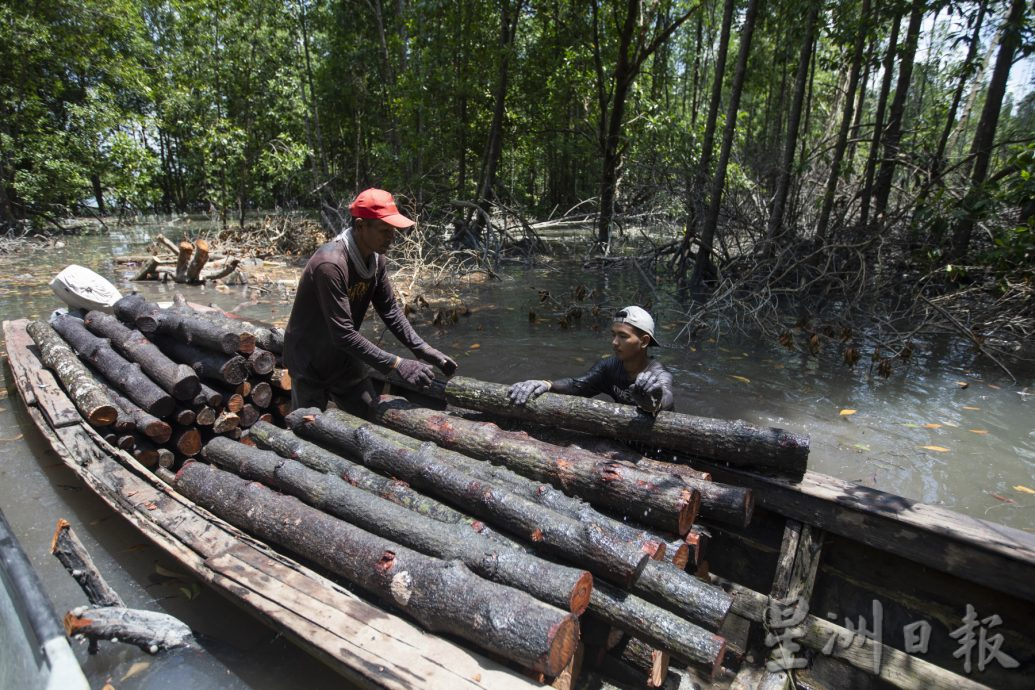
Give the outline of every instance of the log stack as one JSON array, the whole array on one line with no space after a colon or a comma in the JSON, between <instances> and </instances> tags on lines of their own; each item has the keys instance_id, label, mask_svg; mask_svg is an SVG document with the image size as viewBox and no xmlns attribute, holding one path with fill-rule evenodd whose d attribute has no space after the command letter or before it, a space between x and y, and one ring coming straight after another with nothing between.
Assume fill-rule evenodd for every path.
<instances>
[{"instance_id":1,"label":"log stack","mask_svg":"<svg viewBox=\"0 0 1035 690\"><path fill-rule=\"evenodd\" d=\"M114 306L115 316L92 312L81 319L69 315L29 328L48 366L55 369L83 414L110 442L172 483L184 495L247 532L321 565L371 596L411 616L429 630L452 634L539 678L571 677L583 622L625 643L611 654L657 684L668 666L693 664L715 673L727 651L717 632L734 603L730 594L696 577L709 532L696 518L743 527L750 521L753 503L750 490L718 484L690 467L554 444L453 412L432 411L391 396L382 396L369 422L338 411L290 410L291 379L282 366L283 334L222 315L198 311L180 299L168 309L131 294ZM766 442L755 439L748 448L772 468L798 468L801 440L777 434L771 440L786 450L758 450ZM496 412L495 385L461 379L447 389L453 399ZM683 419L664 419L658 439L671 443ZM564 414L565 425L586 411L576 406ZM729 446L710 438L713 453L730 453ZM644 424L631 418L618 423L635 430ZM556 401L542 409L559 415Z\"/></svg>"}]
</instances>

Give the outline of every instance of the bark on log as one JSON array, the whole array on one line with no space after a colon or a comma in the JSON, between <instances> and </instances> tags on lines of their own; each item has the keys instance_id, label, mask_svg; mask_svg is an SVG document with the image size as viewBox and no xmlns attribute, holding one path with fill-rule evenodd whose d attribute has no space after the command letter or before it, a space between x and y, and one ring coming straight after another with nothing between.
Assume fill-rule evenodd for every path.
<instances>
[{"instance_id":1,"label":"bark on log","mask_svg":"<svg viewBox=\"0 0 1035 690\"><path fill-rule=\"evenodd\" d=\"M260 421L249 429L249 437L261 445L277 452L281 457L297 460L309 468L340 477L348 483L417 513L441 522L460 525L499 542L514 546L518 544L491 529L482 522L414 490L405 482L385 477L341 456L300 438L290 431L277 427L267 421Z\"/></svg>"},{"instance_id":2,"label":"bark on log","mask_svg":"<svg viewBox=\"0 0 1035 690\"><path fill-rule=\"evenodd\" d=\"M661 687L668 673L669 667L669 654L663 650L656 649L634 637L628 637L611 653L623 662L645 674L645 686L652 688Z\"/></svg>"},{"instance_id":3,"label":"bark on log","mask_svg":"<svg viewBox=\"0 0 1035 690\"><path fill-rule=\"evenodd\" d=\"M255 348L249 356L248 361L249 366L253 372L259 375L263 375L271 373L275 369L276 359L275 355L271 352L261 348Z\"/></svg>"},{"instance_id":4,"label":"bark on log","mask_svg":"<svg viewBox=\"0 0 1035 690\"><path fill-rule=\"evenodd\" d=\"M642 413L632 406L592 399L547 393L523 405L514 405L506 395L507 386L479 381L464 377L454 377L444 386L447 402L461 407L541 422L629 441L643 442L738 466L775 472L800 480L806 470L809 447L808 437L775 428L762 428L740 420L723 420L686 415L673 412L661 412L655 417Z\"/></svg>"},{"instance_id":5,"label":"bark on log","mask_svg":"<svg viewBox=\"0 0 1035 690\"><path fill-rule=\"evenodd\" d=\"M196 344L206 348L227 354L231 354L237 351L240 345L239 335L230 330L194 315L181 314L173 310L162 309L155 304L148 302L140 295L129 295L121 299L113 305L114 314L125 323L134 324L144 334L150 336L155 333L171 336L183 342Z\"/></svg>"},{"instance_id":6,"label":"bark on log","mask_svg":"<svg viewBox=\"0 0 1035 690\"><path fill-rule=\"evenodd\" d=\"M223 399L222 393L202 382L198 393L193 400L193 405L198 406L204 405L215 408L219 408L222 405Z\"/></svg>"},{"instance_id":7,"label":"bark on log","mask_svg":"<svg viewBox=\"0 0 1035 690\"><path fill-rule=\"evenodd\" d=\"M574 653L578 639L578 625L576 616L541 602L524 593L477 577L460 562L433 558L381 538L302 504L297 500L212 467L195 462L186 464L177 476L176 487L181 493L237 526L265 539L293 550L340 575L361 588L392 602L431 631L451 633L518 663L554 676L562 670Z\"/></svg>"},{"instance_id":8,"label":"bark on log","mask_svg":"<svg viewBox=\"0 0 1035 690\"><path fill-rule=\"evenodd\" d=\"M206 240L202 239L198 239L194 244L194 251L186 271L186 282L191 283L195 283L199 282L200 275L209 258L209 246Z\"/></svg>"},{"instance_id":9,"label":"bark on log","mask_svg":"<svg viewBox=\"0 0 1035 690\"><path fill-rule=\"evenodd\" d=\"M272 399L272 389L268 382L262 381L253 385L249 394L250 400L256 407L264 409L269 406Z\"/></svg>"},{"instance_id":10,"label":"bark on log","mask_svg":"<svg viewBox=\"0 0 1035 690\"><path fill-rule=\"evenodd\" d=\"M90 311L86 316L84 323L88 329L99 336L108 338L116 349L128 359L139 364L141 368L152 380L178 400L188 401L198 394L200 387L198 377L191 367L173 361L137 330L128 328L117 318L101 311Z\"/></svg>"},{"instance_id":11,"label":"bark on log","mask_svg":"<svg viewBox=\"0 0 1035 690\"><path fill-rule=\"evenodd\" d=\"M676 613L692 622L713 630L718 629L728 614L733 604L733 597L720 588L702 581L690 573L681 570L671 563L663 561L650 561L632 589L636 594L654 602L660 606Z\"/></svg>"},{"instance_id":12,"label":"bark on log","mask_svg":"<svg viewBox=\"0 0 1035 690\"><path fill-rule=\"evenodd\" d=\"M595 575L626 586L638 579L649 558L647 554L596 525L581 523L566 515L548 509L521 496L517 490L503 483L491 483L477 479L462 469L460 463L448 461L459 455L426 443L418 450L373 432L368 423L338 410L322 413L315 408L290 414L292 429L298 434L348 452L371 468L403 479L453 504L468 507L476 514L535 544L582 563Z\"/></svg>"},{"instance_id":13,"label":"bark on log","mask_svg":"<svg viewBox=\"0 0 1035 690\"><path fill-rule=\"evenodd\" d=\"M525 476L548 482L570 494L577 494L592 504L616 510L633 519L682 535L687 534L694 520L701 497L697 489L676 476L647 472L627 463L607 460L583 450L556 446L530 437L527 433L504 431L492 422L479 422L416 406L401 398L383 395L374 411L375 420L394 430L485 461L503 465Z\"/></svg>"},{"instance_id":14,"label":"bark on log","mask_svg":"<svg viewBox=\"0 0 1035 690\"><path fill-rule=\"evenodd\" d=\"M175 282L179 283L183 283L187 282L187 273L189 262L194 250L193 244L186 241L181 241L178 245L178 253L174 278Z\"/></svg>"},{"instance_id":15,"label":"bark on log","mask_svg":"<svg viewBox=\"0 0 1035 690\"><path fill-rule=\"evenodd\" d=\"M38 347L43 364L57 375L80 413L90 424L99 427L111 425L117 420L118 411L115 405L97 384L88 368L81 362L73 351L49 324L37 321L30 321L25 328Z\"/></svg>"},{"instance_id":16,"label":"bark on log","mask_svg":"<svg viewBox=\"0 0 1035 690\"><path fill-rule=\"evenodd\" d=\"M178 292L174 297L174 302L181 311L188 310L198 316L236 331L243 336L246 332L254 346L276 354L283 354L283 330L278 328L267 328L230 315L220 310L206 311L195 310Z\"/></svg>"},{"instance_id":17,"label":"bark on log","mask_svg":"<svg viewBox=\"0 0 1035 690\"><path fill-rule=\"evenodd\" d=\"M171 426L166 422L149 413L132 401L123 396L102 381L98 380L98 384L104 386L109 396L120 410L132 423L134 429L145 435L156 443L162 444L169 440L172 432Z\"/></svg>"},{"instance_id":18,"label":"bark on log","mask_svg":"<svg viewBox=\"0 0 1035 690\"><path fill-rule=\"evenodd\" d=\"M695 479L705 481L713 481L711 473L697 470L682 464L672 462L668 462L637 455L634 460L635 464L649 470L660 472L672 472L689 479Z\"/></svg>"},{"instance_id":19,"label":"bark on log","mask_svg":"<svg viewBox=\"0 0 1035 690\"><path fill-rule=\"evenodd\" d=\"M97 337L86 328L82 320L68 315L56 317L52 326L72 347L80 356L91 364L99 372L119 391L148 413L160 418L169 415L175 407L174 399L150 379L142 370L139 364L128 361L113 349L108 339Z\"/></svg>"},{"instance_id":20,"label":"bark on log","mask_svg":"<svg viewBox=\"0 0 1035 690\"><path fill-rule=\"evenodd\" d=\"M725 639L699 627L635 595L596 580L590 603L590 611L617 627L655 647L666 651L680 663L695 662L708 666L713 674L718 670L725 652Z\"/></svg>"},{"instance_id":21,"label":"bark on log","mask_svg":"<svg viewBox=\"0 0 1035 690\"><path fill-rule=\"evenodd\" d=\"M458 524L446 524L407 509L350 484L336 475L322 473L291 460L285 460L274 452L256 449L218 437L206 444L202 454L205 459L234 473L292 495L310 505L384 538L438 558L460 560L482 577L525 591L539 599L579 615L586 609L592 587L592 576L586 571L552 563L528 554L503 547Z\"/></svg>"},{"instance_id":22,"label":"bark on log","mask_svg":"<svg viewBox=\"0 0 1035 690\"><path fill-rule=\"evenodd\" d=\"M162 350L174 359L189 364L200 377L235 386L245 380L248 374L246 361L241 355L230 355L206 349L165 336L154 336L153 340Z\"/></svg>"},{"instance_id":23,"label":"bark on log","mask_svg":"<svg viewBox=\"0 0 1035 690\"><path fill-rule=\"evenodd\" d=\"M64 519L58 519L51 542L50 551L68 571L83 590L92 605L106 607L125 607L125 603L113 588L106 582L86 549L72 530L70 523Z\"/></svg>"},{"instance_id":24,"label":"bark on log","mask_svg":"<svg viewBox=\"0 0 1035 690\"><path fill-rule=\"evenodd\" d=\"M600 513L579 498L565 494L549 485L531 480L506 468L496 466L455 453L448 455L451 462L460 463L463 469L479 479L494 483L502 482L520 491L521 495L550 509L577 519L582 522L594 524L607 531L612 532L627 542L635 544L654 559L659 560L664 557L666 550L665 539ZM373 432L384 436L390 440L417 449L422 445L420 441L394 431L378 426L370 426Z\"/></svg>"},{"instance_id":25,"label":"bark on log","mask_svg":"<svg viewBox=\"0 0 1035 690\"><path fill-rule=\"evenodd\" d=\"M112 640L134 645L146 652L153 654L163 650L193 646L193 636L189 628L179 620L166 614L142 610L114 607L92 608L83 606L69 611L64 617L64 627L70 638L80 634L93 642L100 640Z\"/></svg>"}]
</instances>

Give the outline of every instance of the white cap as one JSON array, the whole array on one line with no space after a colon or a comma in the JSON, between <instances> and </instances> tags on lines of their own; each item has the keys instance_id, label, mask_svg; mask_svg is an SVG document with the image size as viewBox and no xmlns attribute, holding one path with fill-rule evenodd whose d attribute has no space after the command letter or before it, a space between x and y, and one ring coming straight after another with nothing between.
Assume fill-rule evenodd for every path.
<instances>
[{"instance_id":1,"label":"white cap","mask_svg":"<svg viewBox=\"0 0 1035 690\"><path fill-rule=\"evenodd\" d=\"M616 312L614 319L614 323L624 323L636 327L650 336L650 345L655 346L658 344L655 337L655 326L654 321L650 314L645 310L638 306L628 306Z\"/></svg>"}]
</instances>

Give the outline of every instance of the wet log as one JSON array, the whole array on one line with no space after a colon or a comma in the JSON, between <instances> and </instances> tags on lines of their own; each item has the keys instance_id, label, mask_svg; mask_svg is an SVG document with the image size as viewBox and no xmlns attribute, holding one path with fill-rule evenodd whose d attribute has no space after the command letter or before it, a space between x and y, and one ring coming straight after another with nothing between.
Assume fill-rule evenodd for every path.
<instances>
[{"instance_id":1,"label":"wet log","mask_svg":"<svg viewBox=\"0 0 1035 690\"><path fill-rule=\"evenodd\" d=\"M64 314L54 319L53 327L72 347L82 358L90 363L115 388L141 408L150 414L160 418L169 415L175 407L175 402L172 396L155 384L142 370L139 364L127 360L113 349L108 339L99 337L88 331L82 320Z\"/></svg>"},{"instance_id":2,"label":"wet log","mask_svg":"<svg viewBox=\"0 0 1035 690\"><path fill-rule=\"evenodd\" d=\"M179 283L183 283L187 282L187 272L191 256L194 251L194 245L186 241L181 241L178 245L178 253L174 278L175 282Z\"/></svg>"},{"instance_id":3,"label":"wet log","mask_svg":"<svg viewBox=\"0 0 1035 690\"><path fill-rule=\"evenodd\" d=\"M95 608L83 606L73 609L66 614L63 621L66 634L71 637L81 635L94 643L99 640L111 640L133 645L153 655L159 651L193 646L193 636L189 628L179 620L166 614L143 610L114 607Z\"/></svg>"},{"instance_id":4,"label":"wet log","mask_svg":"<svg viewBox=\"0 0 1035 690\"><path fill-rule=\"evenodd\" d=\"M195 424L202 426L212 426L215 421L217 414L215 409L206 405L198 408L196 412Z\"/></svg>"},{"instance_id":5,"label":"wet log","mask_svg":"<svg viewBox=\"0 0 1035 690\"><path fill-rule=\"evenodd\" d=\"M174 450L183 456L188 457L196 456L202 450L202 441L200 433L197 428L178 429L173 433L171 444Z\"/></svg>"},{"instance_id":6,"label":"wet log","mask_svg":"<svg viewBox=\"0 0 1035 690\"><path fill-rule=\"evenodd\" d=\"M54 330L51 326L43 322L32 321L27 324L26 329L40 351L41 360L45 366L56 374L84 419L94 426L103 427L113 424L117 420L118 411L115 405L97 384L91 372L78 358L72 349Z\"/></svg>"},{"instance_id":7,"label":"wet log","mask_svg":"<svg viewBox=\"0 0 1035 690\"><path fill-rule=\"evenodd\" d=\"M133 429L145 435L156 443L162 444L169 440L172 432L171 425L149 413L110 387L105 382L98 380L99 385L105 386L106 392L119 409L122 414L132 422Z\"/></svg>"},{"instance_id":8,"label":"wet log","mask_svg":"<svg viewBox=\"0 0 1035 690\"><path fill-rule=\"evenodd\" d=\"M88 552L76 535L66 519L58 519L51 542L50 551L68 571L83 590L91 604L98 606L124 607L125 603L118 594L106 581L97 568Z\"/></svg>"},{"instance_id":9,"label":"wet log","mask_svg":"<svg viewBox=\"0 0 1035 690\"><path fill-rule=\"evenodd\" d=\"M296 410L289 415L289 422L295 433L347 452L368 467L399 478L454 505L461 505L506 530L566 558L580 562L595 575L626 586L637 580L649 560L648 554L596 525L582 523L568 516L546 508L520 495L519 491L503 483L492 483L477 479L463 470L460 462L450 462L459 454L427 444L417 449L375 433L368 422L336 410L322 413L314 407L303 411Z\"/></svg>"},{"instance_id":10,"label":"wet log","mask_svg":"<svg viewBox=\"0 0 1035 690\"><path fill-rule=\"evenodd\" d=\"M697 624L713 630L718 629L730 611L733 604L733 597L719 587L709 584L665 561L650 561L632 589L637 594Z\"/></svg>"},{"instance_id":11,"label":"wet log","mask_svg":"<svg viewBox=\"0 0 1035 690\"><path fill-rule=\"evenodd\" d=\"M240 424L240 418L238 414L223 409L215 419L212 426L212 431L217 434L225 434L238 428Z\"/></svg>"},{"instance_id":12,"label":"wet log","mask_svg":"<svg viewBox=\"0 0 1035 690\"><path fill-rule=\"evenodd\" d=\"M248 357L248 364L250 368L255 374L262 375L270 374L274 370L276 362L276 357L272 352L256 347Z\"/></svg>"},{"instance_id":13,"label":"wet log","mask_svg":"<svg viewBox=\"0 0 1035 690\"><path fill-rule=\"evenodd\" d=\"M258 421L260 414L259 409L254 405L249 403L242 406L241 410L237 413L239 418L239 426L243 429L251 427Z\"/></svg>"},{"instance_id":14,"label":"wet log","mask_svg":"<svg viewBox=\"0 0 1035 690\"><path fill-rule=\"evenodd\" d=\"M725 653L725 639L689 622L635 595L599 581L595 581L590 603L590 611L614 626L640 639L653 647L666 651L679 663L693 662L706 665L713 674L718 670Z\"/></svg>"},{"instance_id":15,"label":"wet log","mask_svg":"<svg viewBox=\"0 0 1035 690\"><path fill-rule=\"evenodd\" d=\"M518 590L492 583L475 575L460 562L433 558L384 539L302 504L299 500L209 466L194 462L186 464L177 476L176 487L181 493L237 526L265 540L282 545L336 573L362 589L391 602L433 632L453 634L527 667L552 675L562 671L574 652L578 641L578 623L575 615L541 602Z\"/></svg>"},{"instance_id":16,"label":"wet log","mask_svg":"<svg viewBox=\"0 0 1035 690\"><path fill-rule=\"evenodd\" d=\"M195 283L199 282L200 275L209 258L209 246L206 240L202 239L197 239L194 244L194 251L185 273L186 282L191 283Z\"/></svg>"},{"instance_id":17,"label":"wet log","mask_svg":"<svg viewBox=\"0 0 1035 690\"><path fill-rule=\"evenodd\" d=\"M155 304L148 302L140 295L129 295L121 299L113 305L114 314L125 323L134 324L143 333L148 336L158 333L175 338L182 342L189 343L227 354L232 354L240 348L240 338L237 334L226 328L194 315L182 314L172 310L162 309Z\"/></svg>"},{"instance_id":18,"label":"wet log","mask_svg":"<svg viewBox=\"0 0 1035 690\"><path fill-rule=\"evenodd\" d=\"M282 457L296 460L308 467L318 471L340 477L350 484L410 510L443 523L462 525L467 529L483 534L501 542L514 543L489 528L481 521L470 517L459 511L414 490L404 482L385 477L341 456L300 438L290 431L276 427L267 420L258 422L249 429L249 437L261 445L272 449Z\"/></svg>"},{"instance_id":19,"label":"wet log","mask_svg":"<svg viewBox=\"0 0 1035 690\"><path fill-rule=\"evenodd\" d=\"M629 441L637 441L743 467L765 470L800 479L806 470L809 447L808 437L775 428L764 428L739 420L723 420L666 412L653 416L641 413L636 407L601 400L546 393L523 405L514 405L506 395L507 386L454 376L444 387L448 403L461 407L558 426Z\"/></svg>"},{"instance_id":20,"label":"wet log","mask_svg":"<svg viewBox=\"0 0 1035 690\"><path fill-rule=\"evenodd\" d=\"M638 639L633 637L628 637L610 653L626 664L644 674L646 687L653 688L661 687L668 673L670 656L667 652L654 648Z\"/></svg>"},{"instance_id":21,"label":"wet log","mask_svg":"<svg viewBox=\"0 0 1035 690\"><path fill-rule=\"evenodd\" d=\"M279 368L275 368L271 373L269 380L269 385L282 391L291 391L291 378L287 369Z\"/></svg>"},{"instance_id":22,"label":"wet log","mask_svg":"<svg viewBox=\"0 0 1035 690\"><path fill-rule=\"evenodd\" d=\"M648 472L628 463L607 460L587 451L562 447L540 441L523 432L503 431L495 423L469 420L414 405L401 397L383 396L374 410L375 420L395 430L478 459L505 466L523 475L548 482L570 494L575 493L595 505L612 509L650 525L685 535L695 519L701 498L698 490L676 476Z\"/></svg>"},{"instance_id":23,"label":"wet log","mask_svg":"<svg viewBox=\"0 0 1035 690\"><path fill-rule=\"evenodd\" d=\"M248 374L245 357L217 352L172 338L163 336L153 336L153 340L162 350L175 360L189 364L200 377L235 386L245 380Z\"/></svg>"},{"instance_id":24,"label":"wet log","mask_svg":"<svg viewBox=\"0 0 1035 690\"><path fill-rule=\"evenodd\" d=\"M249 394L250 401L257 407L263 409L268 408L272 400L272 387L264 380L253 385Z\"/></svg>"},{"instance_id":25,"label":"wet log","mask_svg":"<svg viewBox=\"0 0 1035 690\"><path fill-rule=\"evenodd\" d=\"M296 497L310 505L384 538L438 558L460 560L482 577L522 590L541 600L580 615L585 610L592 587L592 577L588 572L546 561L523 552L503 547L459 524L446 524L407 509L350 484L338 476L311 469L296 461L286 461L274 452L248 447L217 436L206 444L202 456L210 462L234 473Z\"/></svg>"},{"instance_id":26,"label":"wet log","mask_svg":"<svg viewBox=\"0 0 1035 690\"><path fill-rule=\"evenodd\" d=\"M139 331L126 326L117 318L101 311L90 311L86 316L84 322L88 329L99 336L108 338L113 346L126 358L140 365L141 369L156 383L179 401L188 401L198 394L200 387L198 376L191 367L173 361Z\"/></svg>"},{"instance_id":27,"label":"wet log","mask_svg":"<svg viewBox=\"0 0 1035 690\"><path fill-rule=\"evenodd\" d=\"M705 481L713 481L711 473L695 469L686 465L673 462L668 462L642 456L637 455L633 461L639 466L649 470L660 472L669 472L674 473L689 479L695 479Z\"/></svg>"}]
</instances>

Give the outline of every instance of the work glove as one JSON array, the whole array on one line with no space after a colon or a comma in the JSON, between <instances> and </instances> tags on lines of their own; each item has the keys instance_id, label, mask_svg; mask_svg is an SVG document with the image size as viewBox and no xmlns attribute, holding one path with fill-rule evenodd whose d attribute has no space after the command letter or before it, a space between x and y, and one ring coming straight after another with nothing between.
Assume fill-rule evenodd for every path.
<instances>
[{"instance_id":1,"label":"work glove","mask_svg":"<svg viewBox=\"0 0 1035 690\"><path fill-rule=\"evenodd\" d=\"M514 404L520 405L524 405L528 400L533 399L546 392L551 389L551 382L544 380L529 380L513 384L508 390L507 395Z\"/></svg>"},{"instance_id":2,"label":"work glove","mask_svg":"<svg viewBox=\"0 0 1035 690\"><path fill-rule=\"evenodd\" d=\"M425 344L413 351L419 359L423 361L438 367L447 377L452 376L455 372L458 366L455 360L429 345Z\"/></svg>"},{"instance_id":3,"label":"work glove","mask_svg":"<svg viewBox=\"0 0 1035 690\"><path fill-rule=\"evenodd\" d=\"M430 365L413 359L401 359L396 366L395 369L403 380L409 384L416 387L421 388L427 387L434 379L434 371Z\"/></svg>"},{"instance_id":4,"label":"work glove","mask_svg":"<svg viewBox=\"0 0 1035 690\"><path fill-rule=\"evenodd\" d=\"M664 388L660 378L655 372L644 371L637 376L630 390L634 403L642 410L652 415L656 415L661 410L664 392Z\"/></svg>"}]
</instances>

